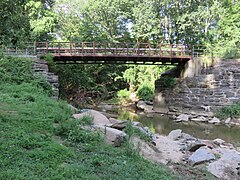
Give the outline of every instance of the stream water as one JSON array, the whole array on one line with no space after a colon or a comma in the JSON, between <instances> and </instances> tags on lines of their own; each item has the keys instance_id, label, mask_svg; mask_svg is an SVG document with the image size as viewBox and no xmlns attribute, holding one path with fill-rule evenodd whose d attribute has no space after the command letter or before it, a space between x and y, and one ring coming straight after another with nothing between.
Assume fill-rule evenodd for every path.
<instances>
[{"instance_id":1,"label":"stream water","mask_svg":"<svg viewBox=\"0 0 240 180\"><path fill-rule=\"evenodd\" d=\"M157 133L161 134L166 135L171 131L175 129L182 129L182 131L193 136L201 139L205 139L212 140L217 138L221 138L227 142L234 144L235 147L240 147L240 127L229 127L225 125L214 125L205 123L189 122L184 122L179 123L175 122L167 116L162 116L159 114L148 114L150 115L136 113L131 111L130 109L126 109L122 108L117 110L113 112L118 114L118 115L117 119L124 120L137 121L142 123L143 125L148 127L153 133Z\"/></svg>"}]
</instances>

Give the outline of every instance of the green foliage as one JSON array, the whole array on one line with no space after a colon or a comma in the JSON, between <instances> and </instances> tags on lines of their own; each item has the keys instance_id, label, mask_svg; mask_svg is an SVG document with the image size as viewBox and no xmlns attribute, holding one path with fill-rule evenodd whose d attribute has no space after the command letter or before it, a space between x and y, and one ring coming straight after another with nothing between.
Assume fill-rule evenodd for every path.
<instances>
[{"instance_id":1,"label":"green foliage","mask_svg":"<svg viewBox=\"0 0 240 180\"><path fill-rule=\"evenodd\" d=\"M151 101L152 100L154 96L154 92L153 89L150 88L146 85L142 85L144 86L140 86L137 91L137 96L141 99L148 101Z\"/></svg>"},{"instance_id":2,"label":"green foliage","mask_svg":"<svg viewBox=\"0 0 240 180\"><path fill-rule=\"evenodd\" d=\"M75 143L88 143L99 142L101 141L101 137L100 134L92 132L83 128L82 129L82 125L85 125L90 123L92 119L88 117L83 117L83 118L79 120L73 119L67 120L69 121L64 121L56 131L56 133L57 135L65 137L68 141Z\"/></svg>"},{"instance_id":3,"label":"green foliage","mask_svg":"<svg viewBox=\"0 0 240 180\"><path fill-rule=\"evenodd\" d=\"M47 82L46 81L44 77L39 75L34 74L32 68L33 63L31 59L22 58L10 57L6 57L2 56L0 59L0 75L1 79L0 84L3 83L17 83L15 84L29 83L35 85L39 87L39 91L44 90L47 94L51 94L52 90L51 85Z\"/></svg>"},{"instance_id":4,"label":"green foliage","mask_svg":"<svg viewBox=\"0 0 240 180\"><path fill-rule=\"evenodd\" d=\"M231 118L240 117L240 103L238 103L233 105L227 106L216 112L216 116L222 119L226 118L231 117Z\"/></svg>"},{"instance_id":5,"label":"green foliage","mask_svg":"<svg viewBox=\"0 0 240 180\"><path fill-rule=\"evenodd\" d=\"M159 79L159 83L162 87L167 88L173 88L176 84L177 83L176 78L167 76L163 76Z\"/></svg>"},{"instance_id":6,"label":"green foliage","mask_svg":"<svg viewBox=\"0 0 240 180\"><path fill-rule=\"evenodd\" d=\"M48 55L44 55L43 59L48 62L49 65L50 63L50 66L53 65L53 55L51 54L46 54Z\"/></svg>"},{"instance_id":7,"label":"green foliage","mask_svg":"<svg viewBox=\"0 0 240 180\"><path fill-rule=\"evenodd\" d=\"M228 58L233 58L240 57L239 44L240 46L240 24L239 20L240 16L239 14L240 8L240 3L239 1L233 2L227 2L223 3L222 7L219 12L221 15L218 22L218 26L216 30L215 34L218 34L217 38L213 39L215 40L214 44L216 44L217 50L219 54L223 57Z\"/></svg>"},{"instance_id":8,"label":"green foliage","mask_svg":"<svg viewBox=\"0 0 240 180\"><path fill-rule=\"evenodd\" d=\"M152 100L154 92L155 86L155 81L159 78L160 74L170 68L172 68L170 66L166 66L162 67L158 66L137 66L133 65L135 66L131 66L125 71L124 72L122 78L128 82L129 86L130 92L132 92L136 91L138 96L143 99L146 100Z\"/></svg>"},{"instance_id":9,"label":"green foliage","mask_svg":"<svg viewBox=\"0 0 240 180\"><path fill-rule=\"evenodd\" d=\"M125 103L130 102L131 98L130 100L130 96L131 92L126 89L125 89L118 91L117 94L118 99L120 103Z\"/></svg>"},{"instance_id":10,"label":"green foliage","mask_svg":"<svg viewBox=\"0 0 240 180\"><path fill-rule=\"evenodd\" d=\"M77 96L75 95L84 96L89 93L91 98L100 99L107 99L112 97L116 94L112 93L120 89L120 87L126 87L125 83L121 79L115 80L116 77L120 75L123 70L125 70L125 66L107 65L78 65L80 64L74 65L58 65L50 63L50 69L54 71L59 77L60 89L62 97L67 99ZM76 104L79 104L79 100L77 100Z\"/></svg>"},{"instance_id":11,"label":"green foliage","mask_svg":"<svg viewBox=\"0 0 240 180\"><path fill-rule=\"evenodd\" d=\"M126 132L129 137L129 138L135 135L140 137L140 139L145 140L143 141L150 142L151 140L151 139L147 134L143 132L139 129L135 127L134 127L130 122L124 130L124 132Z\"/></svg>"},{"instance_id":12,"label":"green foliage","mask_svg":"<svg viewBox=\"0 0 240 180\"><path fill-rule=\"evenodd\" d=\"M16 0L8 1L10 0L0 0L0 21L3 25L0 25L0 43L9 46L13 45L14 46L21 46L30 41L42 40L46 40L48 37L48 32L52 32L54 25L55 27L56 19L55 13L51 9L53 4L52 0L44 0L40 1L32 0L28 1ZM18 20L21 19L21 21Z\"/></svg>"}]
</instances>

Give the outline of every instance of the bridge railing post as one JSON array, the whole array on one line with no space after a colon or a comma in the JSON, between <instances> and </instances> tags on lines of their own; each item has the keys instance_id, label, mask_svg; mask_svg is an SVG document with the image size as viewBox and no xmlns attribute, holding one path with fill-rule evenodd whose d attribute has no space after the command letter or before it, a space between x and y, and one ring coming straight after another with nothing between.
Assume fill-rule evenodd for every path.
<instances>
[{"instance_id":1,"label":"bridge railing post","mask_svg":"<svg viewBox=\"0 0 240 180\"><path fill-rule=\"evenodd\" d=\"M72 42L70 42L70 53L72 56Z\"/></svg>"},{"instance_id":2,"label":"bridge railing post","mask_svg":"<svg viewBox=\"0 0 240 180\"><path fill-rule=\"evenodd\" d=\"M149 58L151 54L150 49L150 43L148 43L148 48L149 50L148 53Z\"/></svg>"},{"instance_id":3,"label":"bridge railing post","mask_svg":"<svg viewBox=\"0 0 240 180\"><path fill-rule=\"evenodd\" d=\"M95 49L96 51L95 47L96 45L94 41L93 43L93 55L97 54L96 53L96 52Z\"/></svg>"},{"instance_id":4,"label":"bridge railing post","mask_svg":"<svg viewBox=\"0 0 240 180\"><path fill-rule=\"evenodd\" d=\"M171 59L173 55L172 50L172 46L174 45L170 44L170 55Z\"/></svg>"},{"instance_id":5,"label":"bridge railing post","mask_svg":"<svg viewBox=\"0 0 240 180\"><path fill-rule=\"evenodd\" d=\"M60 42L58 42L58 54L60 55L61 54L60 49Z\"/></svg>"},{"instance_id":6,"label":"bridge railing post","mask_svg":"<svg viewBox=\"0 0 240 180\"><path fill-rule=\"evenodd\" d=\"M84 43L83 42L81 44L82 54L83 56L84 48Z\"/></svg>"},{"instance_id":7,"label":"bridge railing post","mask_svg":"<svg viewBox=\"0 0 240 180\"><path fill-rule=\"evenodd\" d=\"M45 45L46 49L46 53L44 54L48 54L48 42L46 42Z\"/></svg>"}]
</instances>

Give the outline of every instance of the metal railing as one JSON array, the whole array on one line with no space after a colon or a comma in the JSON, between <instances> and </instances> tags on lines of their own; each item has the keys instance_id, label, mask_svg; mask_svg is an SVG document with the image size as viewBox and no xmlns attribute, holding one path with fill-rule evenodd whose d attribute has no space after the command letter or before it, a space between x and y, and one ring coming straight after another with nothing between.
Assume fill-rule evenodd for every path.
<instances>
[{"instance_id":1,"label":"metal railing","mask_svg":"<svg viewBox=\"0 0 240 180\"><path fill-rule=\"evenodd\" d=\"M162 44L139 43L138 44L130 43L108 43L86 42L37 42L36 45L36 54L39 55L52 54L56 56L66 55L73 56L96 55L101 55L108 56L113 55L118 56L122 55L123 56L143 56L176 57L182 57L191 56L191 51L183 46L184 45Z\"/></svg>"},{"instance_id":2,"label":"metal railing","mask_svg":"<svg viewBox=\"0 0 240 180\"><path fill-rule=\"evenodd\" d=\"M182 58L187 57L197 57L207 55L213 55L213 51L205 45L196 45L188 47L184 45L178 44L162 44L140 43L114 43L102 42L104 43L96 42L36 42L34 43L28 43L23 47L18 47L8 46L10 47L1 46L0 48L3 53L7 55L16 56L42 56L47 54L51 54L55 56L59 56L63 55L68 56L88 56L86 55L95 56L137 56L142 57L140 56L147 57L167 57L171 58L176 57Z\"/></svg>"},{"instance_id":3,"label":"metal railing","mask_svg":"<svg viewBox=\"0 0 240 180\"><path fill-rule=\"evenodd\" d=\"M0 46L0 51L6 55L13 56L35 56L36 54L36 44L34 43L26 43L23 47L11 46Z\"/></svg>"}]
</instances>

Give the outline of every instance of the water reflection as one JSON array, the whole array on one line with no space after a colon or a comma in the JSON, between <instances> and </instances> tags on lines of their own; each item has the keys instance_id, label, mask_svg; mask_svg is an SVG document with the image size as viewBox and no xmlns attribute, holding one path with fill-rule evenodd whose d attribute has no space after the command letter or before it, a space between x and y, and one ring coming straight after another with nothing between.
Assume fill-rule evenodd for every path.
<instances>
[{"instance_id":1,"label":"water reflection","mask_svg":"<svg viewBox=\"0 0 240 180\"><path fill-rule=\"evenodd\" d=\"M232 143L236 146L240 146L240 128L238 127L228 127L224 125L216 125L201 123L193 122L177 123L170 119L166 116L162 116L158 114L152 114L150 118L145 115L138 115L135 113L128 110L130 109L122 109L117 111L119 115L118 118L133 121L138 121L140 122L145 126L149 127L152 132L167 135L171 130L178 129L182 129L183 131L184 132L201 139L207 139L211 140L213 139L220 138L228 142Z\"/></svg>"}]
</instances>

